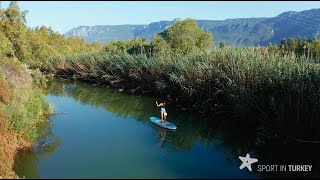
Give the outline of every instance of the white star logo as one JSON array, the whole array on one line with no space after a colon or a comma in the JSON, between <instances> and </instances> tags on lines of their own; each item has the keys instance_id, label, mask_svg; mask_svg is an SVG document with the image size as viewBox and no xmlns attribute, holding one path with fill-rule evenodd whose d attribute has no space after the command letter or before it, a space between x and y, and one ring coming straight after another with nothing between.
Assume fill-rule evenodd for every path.
<instances>
[{"instance_id":1,"label":"white star logo","mask_svg":"<svg viewBox=\"0 0 320 180\"><path fill-rule=\"evenodd\" d=\"M245 167L246 167L250 170L248 171L252 171L251 164L256 163L254 162L258 162L258 159L252 158L250 158L250 156L247 152L246 157L239 156L239 159L243 162L239 168L242 169Z\"/></svg>"}]
</instances>

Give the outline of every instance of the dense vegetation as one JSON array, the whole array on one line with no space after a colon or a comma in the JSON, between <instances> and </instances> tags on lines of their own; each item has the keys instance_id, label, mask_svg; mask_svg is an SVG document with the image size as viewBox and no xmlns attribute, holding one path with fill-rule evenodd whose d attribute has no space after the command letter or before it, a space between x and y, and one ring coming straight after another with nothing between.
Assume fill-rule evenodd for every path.
<instances>
[{"instance_id":1,"label":"dense vegetation","mask_svg":"<svg viewBox=\"0 0 320 180\"><path fill-rule=\"evenodd\" d=\"M11 57L16 58L20 61L28 65L30 69L42 68L48 66L48 59L53 56L65 55L79 53L88 52L92 52L97 51L103 48L102 44L97 43L91 44L86 43L83 39L72 37L67 39L62 35L57 32L54 32L51 28L43 27L30 28L26 26L26 17L27 11L21 11L17 3L12 1L7 9L0 9L0 36L1 42L0 51L2 57Z\"/></svg>"},{"instance_id":2,"label":"dense vegetation","mask_svg":"<svg viewBox=\"0 0 320 180\"><path fill-rule=\"evenodd\" d=\"M160 94L172 101L183 103L188 107L194 107L208 113L227 111L225 114L237 116L241 115L242 119L249 120L257 117L257 113L264 115L263 119L271 121L265 125L274 125L273 130L286 134L289 124L295 127L295 133L301 126L296 124L306 123L307 127L303 126L308 133L317 133L310 125L315 125L318 117L317 108L319 104L319 66L310 62L306 58L277 57L273 55L262 55L258 52L253 52L246 48L232 49L227 48L215 50L209 53L182 56L178 58L170 56L159 56L148 58L142 55L114 54L102 53L89 54L75 57L68 57L57 63L54 69L58 69L58 74L109 85L134 92L148 92L152 94Z\"/></svg>"},{"instance_id":3,"label":"dense vegetation","mask_svg":"<svg viewBox=\"0 0 320 180\"><path fill-rule=\"evenodd\" d=\"M260 132L269 137L278 137L308 140L314 140L320 136L318 131L320 114L316 111L320 108L320 67L319 62L320 42L316 37L309 41L305 38L282 40L279 45L270 43L268 47L228 47L226 43L220 43L220 48L213 48L212 34L201 30L193 19L176 20L173 25L155 36L149 44L145 39L138 38L128 41L120 41L102 45L97 43L89 44L83 40L75 37L66 38L46 27L34 28L27 28L25 20L26 12L20 10L16 2L11 2L7 9L0 9L0 131L0 158L1 164L0 175L8 178L13 160L7 150L10 146L13 153L19 147L9 145L18 142L31 142L39 137L38 124L44 120L44 115L50 110L49 106L45 101L38 86L45 87L49 74L72 79L78 79L107 85L134 93L141 93L161 96L169 102L174 102L188 108L226 120L242 120L242 122L259 123L261 127Z\"/></svg>"},{"instance_id":4,"label":"dense vegetation","mask_svg":"<svg viewBox=\"0 0 320 180\"><path fill-rule=\"evenodd\" d=\"M197 26L191 18L184 21L178 21L164 32L157 34L150 44L138 38L132 41L124 41L107 44L103 52L95 53L86 53L51 59L52 66L48 67L48 71L53 72L61 77L73 78L103 84L136 93L145 93L162 96L167 99L202 112L207 115L212 114L225 116L224 119L238 119L249 122L256 121L262 124L263 133L267 136L309 140L313 140L320 135L316 130L319 125L318 119L320 114L316 111L319 107L319 49L320 45L317 37L310 40L292 39L282 40L279 45L270 43L268 47L228 47L225 43L221 43L219 49L212 49L212 43L194 43L198 42L210 42L210 36L205 36L205 32L197 30ZM148 51L137 51L141 48L145 50L148 46ZM179 42L185 46L175 46ZM199 44L206 44L200 48Z\"/></svg>"},{"instance_id":5,"label":"dense vegetation","mask_svg":"<svg viewBox=\"0 0 320 180\"><path fill-rule=\"evenodd\" d=\"M0 171L0 177L7 178L11 178L16 177L12 170L14 156L17 150L20 149L30 148L33 143L42 136L44 132L43 125L48 123L46 115L51 112L51 108L47 102L45 102L44 95L42 95L42 90L35 86L31 77L31 72L14 59L1 59L0 62L0 164L1 162Z\"/></svg>"},{"instance_id":6,"label":"dense vegetation","mask_svg":"<svg viewBox=\"0 0 320 180\"><path fill-rule=\"evenodd\" d=\"M155 35L151 43L147 43L147 39L136 38L132 40L126 41L120 41L108 43L104 48L106 52L115 53L121 52L125 52L129 54L144 54L148 56L148 57L158 55L171 55L180 54L199 53L203 52L208 51L213 48L212 34L208 32L203 32L198 26L195 20L189 18L183 21L176 20L173 25L164 31L160 33Z\"/></svg>"},{"instance_id":7,"label":"dense vegetation","mask_svg":"<svg viewBox=\"0 0 320 180\"><path fill-rule=\"evenodd\" d=\"M46 117L47 114L51 113L51 109L49 105L45 100L42 90L38 87L45 87L47 79L43 75L40 70L47 66L48 60L51 56L66 55L72 53L93 52L103 46L95 43L90 45L78 38L72 38L66 39L61 35L53 31L49 28L43 27L33 29L26 27L25 22L26 11L21 11L16 2L11 2L7 9L0 9L0 165L0 178L16 178L17 176L12 171L12 167L15 154L19 149L30 148L34 142L46 133L47 128L44 128L44 124L48 124Z\"/></svg>"}]
</instances>

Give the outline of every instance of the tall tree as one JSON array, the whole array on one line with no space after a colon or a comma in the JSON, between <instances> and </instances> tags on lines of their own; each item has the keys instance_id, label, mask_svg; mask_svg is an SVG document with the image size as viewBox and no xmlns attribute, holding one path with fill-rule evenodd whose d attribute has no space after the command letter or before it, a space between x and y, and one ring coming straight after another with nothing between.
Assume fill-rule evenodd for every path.
<instances>
[{"instance_id":1,"label":"tall tree","mask_svg":"<svg viewBox=\"0 0 320 180\"><path fill-rule=\"evenodd\" d=\"M0 31L4 33L5 35L9 40L13 46L14 50L13 52L13 56L22 59L26 58L25 55L26 55L25 48L26 44L25 39L26 19L26 15L28 11L21 11L16 1L11 1L8 8L4 10L1 10L0 17Z\"/></svg>"},{"instance_id":2,"label":"tall tree","mask_svg":"<svg viewBox=\"0 0 320 180\"><path fill-rule=\"evenodd\" d=\"M170 48L174 53L183 54L185 54L193 52L201 52L206 51L213 47L213 37L212 33L208 32L204 32L198 25L196 21L193 19L189 18L185 20L182 20L176 19L171 27L168 28L164 31L158 34L162 39L166 41ZM159 42L159 37L155 37L157 42L158 40Z\"/></svg>"}]
</instances>

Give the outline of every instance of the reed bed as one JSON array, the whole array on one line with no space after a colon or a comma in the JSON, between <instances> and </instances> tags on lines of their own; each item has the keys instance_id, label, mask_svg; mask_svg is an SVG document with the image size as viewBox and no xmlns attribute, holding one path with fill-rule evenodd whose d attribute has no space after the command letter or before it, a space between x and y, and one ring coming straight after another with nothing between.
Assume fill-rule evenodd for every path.
<instances>
[{"instance_id":1,"label":"reed bed","mask_svg":"<svg viewBox=\"0 0 320 180\"><path fill-rule=\"evenodd\" d=\"M270 136L286 136L313 139L320 136L316 129L319 125L319 111L320 67L317 60L311 59L304 56L280 56L267 53L263 55L258 51L254 51L245 47L231 48L215 49L207 53L182 55L155 55L151 57L144 55L130 55L126 53L108 53L104 52L80 54L72 56L52 58L52 65L48 70L60 76L94 82L137 93L141 93L161 95L170 102L174 101L187 107L196 109L206 114L219 114L224 116L226 120L231 119L236 119L250 122L259 121L263 125L261 132Z\"/></svg>"}]
</instances>

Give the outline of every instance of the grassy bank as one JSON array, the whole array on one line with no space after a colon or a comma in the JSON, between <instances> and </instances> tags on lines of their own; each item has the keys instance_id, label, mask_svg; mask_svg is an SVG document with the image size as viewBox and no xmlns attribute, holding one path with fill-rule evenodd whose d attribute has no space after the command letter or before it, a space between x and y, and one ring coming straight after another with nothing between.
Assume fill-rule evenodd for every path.
<instances>
[{"instance_id":1,"label":"grassy bank","mask_svg":"<svg viewBox=\"0 0 320 180\"><path fill-rule=\"evenodd\" d=\"M143 55L130 55L126 53L94 53L54 58L47 70L59 75L57 76L103 84L135 93L152 94L160 95L168 101L176 101L188 108L201 111L206 114L220 114L226 119L238 119L249 122L254 121L261 122L261 132L269 136L279 136L312 140L320 135L316 130L319 125L319 115L318 111L320 96L320 68L317 60L302 57L290 56L283 57L267 53L263 55L259 52L246 47L239 48L226 48L213 50L208 53L168 56L162 55L149 58Z\"/></svg>"},{"instance_id":2,"label":"grassy bank","mask_svg":"<svg viewBox=\"0 0 320 180\"><path fill-rule=\"evenodd\" d=\"M50 112L49 104L46 103L41 91L34 83L32 77L32 73L18 61L14 59L6 59L0 61L0 178L19 178L12 170L15 155L18 150L30 148L37 139L41 133L40 125L47 121L46 114Z\"/></svg>"}]
</instances>

